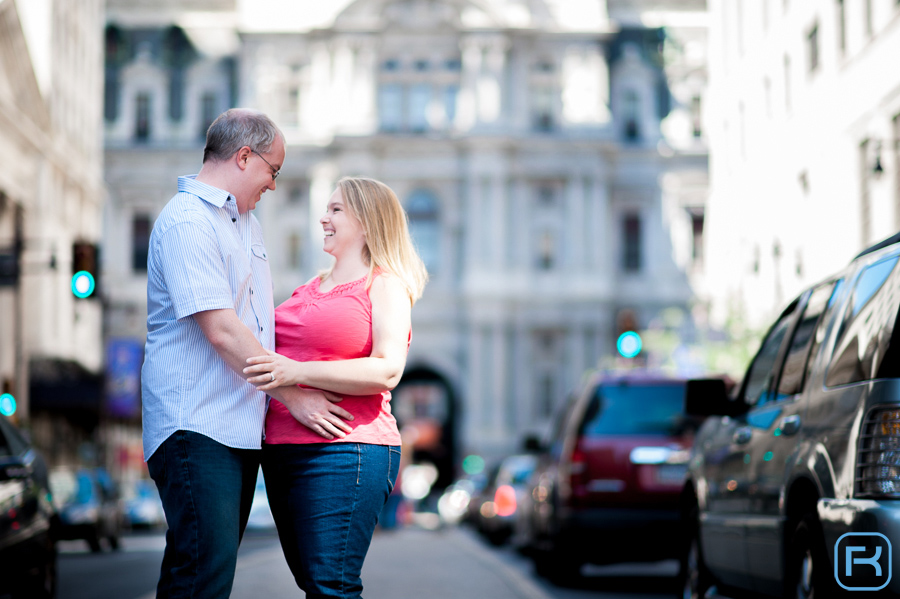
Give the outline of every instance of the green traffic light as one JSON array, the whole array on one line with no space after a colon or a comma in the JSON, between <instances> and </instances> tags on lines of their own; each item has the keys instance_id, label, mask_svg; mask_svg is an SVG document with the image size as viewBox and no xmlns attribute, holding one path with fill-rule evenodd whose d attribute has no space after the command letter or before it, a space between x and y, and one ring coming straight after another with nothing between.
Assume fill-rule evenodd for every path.
<instances>
[{"instance_id":1,"label":"green traffic light","mask_svg":"<svg viewBox=\"0 0 900 599\"><path fill-rule=\"evenodd\" d=\"M79 298L87 298L95 291L95 281L93 275L86 271L80 271L73 275L71 286L74 295Z\"/></svg>"},{"instance_id":2,"label":"green traffic light","mask_svg":"<svg viewBox=\"0 0 900 599\"><path fill-rule=\"evenodd\" d=\"M620 355L626 358L634 358L639 354L642 348L642 341L640 335L633 331L628 331L621 334L617 341L617 349Z\"/></svg>"},{"instance_id":3,"label":"green traffic light","mask_svg":"<svg viewBox=\"0 0 900 599\"><path fill-rule=\"evenodd\" d=\"M0 413L6 416L10 416L15 413L17 407L16 402L13 396L9 393L5 393L0 396Z\"/></svg>"}]
</instances>

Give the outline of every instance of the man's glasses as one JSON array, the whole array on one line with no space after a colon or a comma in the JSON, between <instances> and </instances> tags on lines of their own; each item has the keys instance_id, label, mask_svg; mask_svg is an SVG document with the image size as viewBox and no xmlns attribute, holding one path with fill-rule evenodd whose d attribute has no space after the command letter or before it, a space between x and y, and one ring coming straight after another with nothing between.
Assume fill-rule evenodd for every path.
<instances>
[{"instance_id":1,"label":"man's glasses","mask_svg":"<svg viewBox=\"0 0 900 599\"><path fill-rule=\"evenodd\" d=\"M273 170L272 179L274 182L280 174L280 170L277 169L268 162L258 151L251 149L251 151L257 155Z\"/></svg>"}]
</instances>

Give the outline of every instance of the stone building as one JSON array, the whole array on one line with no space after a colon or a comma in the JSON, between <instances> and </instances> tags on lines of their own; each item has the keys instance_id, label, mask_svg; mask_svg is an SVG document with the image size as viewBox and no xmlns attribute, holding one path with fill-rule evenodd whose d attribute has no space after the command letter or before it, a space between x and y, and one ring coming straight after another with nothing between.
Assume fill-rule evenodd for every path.
<instances>
[{"instance_id":1,"label":"stone building","mask_svg":"<svg viewBox=\"0 0 900 599\"><path fill-rule=\"evenodd\" d=\"M417 457L438 463L445 481L458 457L474 451L491 458L517 449L526 433L544 433L555 410L588 369L612 361L619 327L660 328L660 315L673 310L688 320L701 254L707 153L697 114L705 85L705 3L654 2L656 24L645 25L647 6L624 2L359 0L329 3L330 11L313 2L193 2L189 7L141 11L141 1L109 0L107 42L129 50L107 56L106 173L112 198L106 213L104 278L109 282L109 336L118 342L140 344L144 339L146 242L155 216L174 191L176 175L199 171L205 126L231 104L254 107L271 115L287 135L287 155L275 193L267 193L254 212L263 225L279 303L326 264L319 218L338 177L358 173L383 180L395 190L408 211L411 229L431 277L423 299L413 308L413 343L404 378L394 395L395 415L417 435ZM679 44L661 28L675 14L686 36ZM665 361L650 348L646 362Z\"/></svg>"},{"instance_id":2,"label":"stone building","mask_svg":"<svg viewBox=\"0 0 900 599\"><path fill-rule=\"evenodd\" d=\"M900 71L895 67L900 45L900 4L891 0L816 2L737 2L714 0L710 4L710 70L708 126L710 131L711 176L707 276L718 283L711 296L716 320L723 321L741 314L749 327L764 326L803 289L848 263L861 249L896 232L900 226Z\"/></svg>"},{"instance_id":3,"label":"stone building","mask_svg":"<svg viewBox=\"0 0 900 599\"><path fill-rule=\"evenodd\" d=\"M0 5L0 143L9 156L0 167L0 279L0 377L3 392L13 395L18 405L13 417L31 428L36 443L47 451L51 461L74 459L74 450L83 445L89 452L101 414L103 391L102 305L99 298L77 299L72 292L73 269L88 269L98 274L94 264L101 233L101 213L106 194L102 176L102 115L98 100L102 92L102 54L103 9L102 0L86 0L75 3L58 0L1 0Z\"/></svg>"}]
</instances>

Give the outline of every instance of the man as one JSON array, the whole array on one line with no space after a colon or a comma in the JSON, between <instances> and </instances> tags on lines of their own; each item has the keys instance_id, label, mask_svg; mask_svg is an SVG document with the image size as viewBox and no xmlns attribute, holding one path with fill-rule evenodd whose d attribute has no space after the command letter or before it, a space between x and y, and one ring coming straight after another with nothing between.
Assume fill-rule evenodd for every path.
<instances>
[{"instance_id":1,"label":"man","mask_svg":"<svg viewBox=\"0 0 900 599\"><path fill-rule=\"evenodd\" d=\"M142 375L143 444L150 474L159 488L169 528L157 592L159 598L229 597L233 583L238 547L247 521L259 466L259 458L267 400L242 374L246 359L274 348L273 287L259 221L250 213L267 190L273 190L285 156L284 136L267 116L249 109L232 109L219 116L208 130L202 168L196 176L178 177L178 192L162 211L152 231L148 261L148 331ZM270 391L303 425L329 424L343 429L350 414L332 402L340 397L325 392L289 387Z\"/></svg>"}]
</instances>

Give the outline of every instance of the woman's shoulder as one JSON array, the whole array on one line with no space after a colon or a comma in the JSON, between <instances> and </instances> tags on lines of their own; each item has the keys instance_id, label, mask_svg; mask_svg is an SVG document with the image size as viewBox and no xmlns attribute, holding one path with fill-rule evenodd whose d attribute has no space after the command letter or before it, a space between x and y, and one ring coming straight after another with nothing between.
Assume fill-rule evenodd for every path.
<instances>
[{"instance_id":1,"label":"woman's shoulder","mask_svg":"<svg viewBox=\"0 0 900 599\"><path fill-rule=\"evenodd\" d=\"M408 298L408 291L401 278L395 274L389 271L379 269L373 278L370 290L370 297L377 297L391 300L397 298Z\"/></svg>"}]
</instances>

